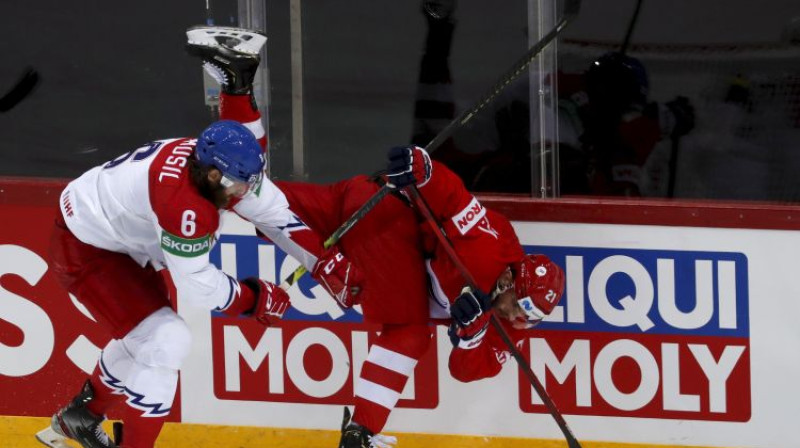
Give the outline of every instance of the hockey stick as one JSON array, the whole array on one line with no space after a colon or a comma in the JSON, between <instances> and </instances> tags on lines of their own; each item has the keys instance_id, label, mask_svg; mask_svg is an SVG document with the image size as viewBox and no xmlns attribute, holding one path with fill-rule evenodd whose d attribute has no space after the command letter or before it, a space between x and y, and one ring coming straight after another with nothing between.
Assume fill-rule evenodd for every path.
<instances>
[{"instance_id":1,"label":"hockey stick","mask_svg":"<svg viewBox=\"0 0 800 448\"><path fill-rule=\"evenodd\" d=\"M38 73L35 69L28 67L20 78L8 92L0 98L0 112L6 112L13 108L30 94L38 84L40 78Z\"/></svg>"},{"instance_id":2,"label":"hockey stick","mask_svg":"<svg viewBox=\"0 0 800 448\"><path fill-rule=\"evenodd\" d=\"M427 144L424 149L431 153L440 146L460 128L470 121L474 116L488 104L514 80L521 75L546 46L550 44L573 19L577 16L580 9L581 0L566 0L561 18L551 31L527 50L525 54L515 62L511 69L501 76L486 95L476 102L472 108L464 112L454 119ZM324 242L324 247L328 248L335 244L387 194L393 189L387 185L384 185ZM300 266L280 285L286 289L290 288L306 271L305 266Z\"/></svg>"},{"instance_id":3,"label":"hockey stick","mask_svg":"<svg viewBox=\"0 0 800 448\"><path fill-rule=\"evenodd\" d=\"M675 135L671 137L670 156L668 164L668 179L667 198L674 198L677 173L678 158L680 146L680 136Z\"/></svg>"},{"instance_id":4,"label":"hockey stick","mask_svg":"<svg viewBox=\"0 0 800 448\"><path fill-rule=\"evenodd\" d=\"M518 349L496 316L493 313L490 320L492 325L497 331L510 352L527 378L558 425L565 437L569 448L581 448L580 444L571 431L562 415L532 370L530 366ZM417 207L422 213L449 257L469 286L474 289L478 289L474 278L460 259L454 248L432 213L430 207L421 195L415 185L405 188Z\"/></svg>"},{"instance_id":5,"label":"hockey stick","mask_svg":"<svg viewBox=\"0 0 800 448\"><path fill-rule=\"evenodd\" d=\"M638 19L642 6L643 0L638 0L633 14L629 22L625 37L621 46L620 51L621 54L625 54L630 44L634 29L638 21Z\"/></svg>"},{"instance_id":6,"label":"hockey stick","mask_svg":"<svg viewBox=\"0 0 800 448\"><path fill-rule=\"evenodd\" d=\"M580 9L581 0L566 0L561 18L551 30L526 51L524 55L515 62L511 69L504 74L492 87L487 94L478 101L474 107L463 112L438 133L425 149L431 152L438 147L454 134L456 130L468 123L474 116L502 92L512 82L521 75L546 46L550 44L573 19L577 16Z\"/></svg>"}]
</instances>

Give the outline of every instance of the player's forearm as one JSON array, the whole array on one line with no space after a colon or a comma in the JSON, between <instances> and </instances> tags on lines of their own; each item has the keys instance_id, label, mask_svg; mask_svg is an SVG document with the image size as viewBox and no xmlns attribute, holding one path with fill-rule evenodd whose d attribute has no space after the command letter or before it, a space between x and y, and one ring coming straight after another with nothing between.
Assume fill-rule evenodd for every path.
<instances>
[{"instance_id":1,"label":"player's forearm","mask_svg":"<svg viewBox=\"0 0 800 448\"><path fill-rule=\"evenodd\" d=\"M435 217L441 222L447 221L463 209L473 200L473 196L469 193L459 177L443 164L433 161L430 179L425 185L419 188L422 195L430 207Z\"/></svg>"},{"instance_id":2,"label":"player's forearm","mask_svg":"<svg viewBox=\"0 0 800 448\"><path fill-rule=\"evenodd\" d=\"M259 232L291 256L302 263L308 270L312 270L318 258L324 251L322 237L306 225L290 208L285 195L270 180L265 180L258 194L250 195L237 204L233 210L256 227Z\"/></svg>"},{"instance_id":3,"label":"player's forearm","mask_svg":"<svg viewBox=\"0 0 800 448\"><path fill-rule=\"evenodd\" d=\"M172 260L167 256L167 265L173 279L179 297L194 306L210 310L220 310L229 308L241 291L237 281L217 268L206 259L204 264L199 260L191 260L191 263L187 263L183 260ZM198 268L199 264L203 266Z\"/></svg>"}]
</instances>

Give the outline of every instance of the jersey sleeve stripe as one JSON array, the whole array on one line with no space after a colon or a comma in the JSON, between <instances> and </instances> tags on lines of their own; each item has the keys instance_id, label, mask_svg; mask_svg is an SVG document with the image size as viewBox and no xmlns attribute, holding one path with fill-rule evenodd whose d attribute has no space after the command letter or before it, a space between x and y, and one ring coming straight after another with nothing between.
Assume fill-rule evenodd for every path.
<instances>
[{"instance_id":1,"label":"jersey sleeve stripe","mask_svg":"<svg viewBox=\"0 0 800 448\"><path fill-rule=\"evenodd\" d=\"M228 297L225 304L221 307L216 308L219 311L223 311L227 309L234 301L235 297L239 295L240 289L239 283L231 277L225 274L229 282L230 290Z\"/></svg>"}]
</instances>

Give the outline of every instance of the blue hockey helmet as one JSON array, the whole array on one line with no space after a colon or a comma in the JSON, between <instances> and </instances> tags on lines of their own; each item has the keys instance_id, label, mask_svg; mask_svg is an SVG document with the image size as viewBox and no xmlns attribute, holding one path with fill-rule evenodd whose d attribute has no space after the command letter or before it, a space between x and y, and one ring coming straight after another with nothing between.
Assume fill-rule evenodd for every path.
<instances>
[{"instance_id":1,"label":"blue hockey helmet","mask_svg":"<svg viewBox=\"0 0 800 448\"><path fill-rule=\"evenodd\" d=\"M214 123L207 127L201 134L196 145L196 157L201 164L214 167L221 171L223 178L223 186L227 187L236 182L248 184L248 191L253 191L257 189L261 182L265 165L265 158L261 147L252 132L240 123L230 120L223 120Z\"/></svg>"}]
</instances>

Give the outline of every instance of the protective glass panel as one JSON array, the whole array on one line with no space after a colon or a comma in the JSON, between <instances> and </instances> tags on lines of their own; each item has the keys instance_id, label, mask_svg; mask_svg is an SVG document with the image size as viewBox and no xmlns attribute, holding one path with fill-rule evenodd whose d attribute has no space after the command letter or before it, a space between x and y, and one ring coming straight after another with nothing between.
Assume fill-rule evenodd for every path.
<instances>
[{"instance_id":1,"label":"protective glass panel","mask_svg":"<svg viewBox=\"0 0 800 448\"><path fill-rule=\"evenodd\" d=\"M140 1L122 8L118 2L37 0L4 2L0 22L0 51L4 61L0 69L0 97L4 97L28 67L35 68L41 79L34 90L12 108L0 111L0 131L3 162L0 166L0 175L74 177L86 170L155 139L196 135L209 123L210 115L203 102L200 62L184 54L185 29L189 26L204 23L204 5L197 0Z\"/></svg>"},{"instance_id":2,"label":"protective glass panel","mask_svg":"<svg viewBox=\"0 0 800 448\"><path fill-rule=\"evenodd\" d=\"M527 2L443 1L380 2L358 0L340 3L276 0L267 3L267 20L270 37L270 79L272 95L270 129L274 176L328 182L359 174L375 172L385 167L385 155L389 147L413 143L425 146L460 112L473 106L527 48ZM521 76L519 82L506 89L500 97L486 105L467 125L459 127L453 137L431 151L435 158L447 162L473 188L484 179L503 173L481 173L482 162L502 157L499 148L517 143L518 138L505 131L503 122L509 119L519 121L519 133L527 135L529 116L526 110L517 112L516 104L529 102L528 80ZM296 20L300 6L301 46L285 39L298 39L286 25ZM530 178L524 166L523 190L530 191ZM298 99L298 79L303 97ZM292 48L290 54L274 54ZM292 132L301 125L305 132ZM303 76L297 77L298 63ZM304 164L291 163L299 158Z\"/></svg>"},{"instance_id":3,"label":"protective glass panel","mask_svg":"<svg viewBox=\"0 0 800 448\"><path fill-rule=\"evenodd\" d=\"M796 174L800 165L800 3L792 0L766 0L762 2L692 1L585 0L580 15L564 34L558 48L560 73L558 78L561 191L562 195L618 195L669 198L690 198L797 202L800 198L800 186ZM636 17L637 3L642 6Z\"/></svg>"}]
</instances>

